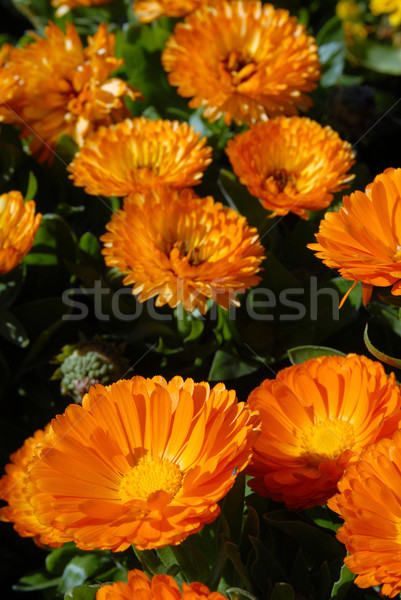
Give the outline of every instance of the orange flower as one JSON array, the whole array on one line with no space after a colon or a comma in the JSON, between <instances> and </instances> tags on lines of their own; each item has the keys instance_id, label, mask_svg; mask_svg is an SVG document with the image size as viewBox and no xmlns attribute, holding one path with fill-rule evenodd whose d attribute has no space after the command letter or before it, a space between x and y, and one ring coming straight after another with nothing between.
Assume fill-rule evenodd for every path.
<instances>
[{"instance_id":1,"label":"orange flower","mask_svg":"<svg viewBox=\"0 0 401 600\"><path fill-rule=\"evenodd\" d=\"M93 37L88 37L88 47L83 49L81 41L73 24L67 24L67 34L51 22L46 29L46 39L40 38L32 32L35 42L20 48L10 48L8 54L8 69L18 78L21 97L15 108L22 125L22 137L35 136L31 143L32 152L39 154L41 160L46 159L62 134L69 135L79 146L87 135L101 125L106 125L123 118L129 114L123 102L124 96L133 99L141 96L139 92L120 79L110 78L110 74L124 62L113 56L115 41L114 35L107 33L107 26L102 24Z\"/></svg>"},{"instance_id":2,"label":"orange flower","mask_svg":"<svg viewBox=\"0 0 401 600\"><path fill-rule=\"evenodd\" d=\"M169 186L176 189L193 186L199 183L202 173L211 161L212 148L205 146L206 138L197 133L186 123L175 121L162 120L152 121L142 117L124 121L106 128L102 127L86 141L69 166L75 186L84 186L87 193L92 194L125 196L135 192L141 192L157 186Z\"/></svg>"},{"instance_id":3,"label":"orange flower","mask_svg":"<svg viewBox=\"0 0 401 600\"><path fill-rule=\"evenodd\" d=\"M295 115L300 110L306 110L312 103L304 93L313 90L320 75L317 47L313 38L307 35L305 27L297 22L286 10L276 9L271 4L263 4L258 0L228 2L223 0L218 0L211 5L204 5L187 17L184 23L178 23L162 54L163 67L170 73L168 78L171 85L178 86L178 93L185 97L193 97L189 104L191 108L204 107L203 115L212 122L223 116L226 124L230 124L233 119L240 125L243 121L248 125L271 116L284 114Z\"/></svg>"},{"instance_id":4,"label":"orange flower","mask_svg":"<svg viewBox=\"0 0 401 600\"><path fill-rule=\"evenodd\" d=\"M162 16L177 17L182 17L194 11L209 0L134 0L134 12L138 17L141 22L148 23Z\"/></svg>"},{"instance_id":5,"label":"orange flower","mask_svg":"<svg viewBox=\"0 0 401 600\"><path fill-rule=\"evenodd\" d=\"M116 0L51 0L51 5L57 9L55 13L56 17L60 18L73 9L80 7L87 7L98 6L108 4Z\"/></svg>"},{"instance_id":6,"label":"orange flower","mask_svg":"<svg viewBox=\"0 0 401 600\"><path fill-rule=\"evenodd\" d=\"M30 470L31 503L41 522L70 536L80 548L123 550L133 543L139 550L157 548L169 544L177 544L216 518L220 510L217 503L232 487L236 473L242 471L249 461L257 427L257 418L241 403L237 403L235 391L227 391L221 382L211 389L207 383L195 383L177 376L167 383L160 375L149 379L137 376L129 380L121 380L107 387L98 384L90 389L81 406L73 404L53 420L54 439L44 439L37 454L40 459Z\"/></svg>"},{"instance_id":7,"label":"orange flower","mask_svg":"<svg viewBox=\"0 0 401 600\"><path fill-rule=\"evenodd\" d=\"M19 191L13 191L0 195L0 273L7 273L17 266L25 255L30 251L35 237L36 232L41 222L42 215L38 212L35 216L35 202L31 200L25 203L21 194Z\"/></svg>"},{"instance_id":8,"label":"orange flower","mask_svg":"<svg viewBox=\"0 0 401 600\"><path fill-rule=\"evenodd\" d=\"M391 294L401 296L401 206L400 202L401 188L401 169L390 168L377 176L371 184L366 187L365 192L357 191L343 198L343 205L338 212L328 212L320 224L319 232L316 236L317 242L308 245L327 266L339 269L341 277L354 281L354 287L359 280L363 283L363 300L366 305L371 297L373 286L392 286Z\"/></svg>"},{"instance_id":9,"label":"orange flower","mask_svg":"<svg viewBox=\"0 0 401 600\"><path fill-rule=\"evenodd\" d=\"M34 537L36 542L40 545L46 545L59 548L67 539L60 532L42 525L38 519L36 514L29 502L29 494L26 489L30 471L36 460L34 454L39 443L43 441L45 435L51 436L51 430L49 425L45 430L37 430L32 437L28 438L17 452L10 456L11 461L5 468L6 473L0 480L0 498L9 504L4 507L0 508L0 520L13 523L16 531L23 537Z\"/></svg>"},{"instance_id":10,"label":"orange flower","mask_svg":"<svg viewBox=\"0 0 401 600\"><path fill-rule=\"evenodd\" d=\"M337 538L345 544L349 554L344 560L348 568L358 575L354 581L361 589L382 584L381 593L392 598L401 592L401 543L400 539L401 515L401 431L397 430L392 439L385 439L367 448L362 452L358 461L348 467L338 485L340 492L328 502L329 508L339 513L346 523L337 531Z\"/></svg>"},{"instance_id":11,"label":"orange flower","mask_svg":"<svg viewBox=\"0 0 401 600\"><path fill-rule=\"evenodd\" d=\"M103 586L97 591L96 600L131 600L140 596L144 600L226 600L225 596L217 592L210 592L209 588L203 584L198 582L194 582L189 584L182 583L182 592L173 578L167 575L154 575L151 581L144 572L137 570L128 571L128 578L127 583L119 582Z\"/></svg>"},{"instance_id":12,"label":"orange flower","mask_svg":"<svg viewBox=\"0 0 401 600\"><path fill-rule=\"evenodd\" d=\"M236 136L228 142L226 150L235 173L251 194L260 199L265 209L273 211L273 215L285 215L290 211L304 218L309 218L307 210L320 210L329 206L333 198L333 192L343 189L345 183L355 177L346 173L355 162L350 143L341 140L337 133L328 126L324 127L307 118L293 117L278 117L265 122L255 124L247 131Z\"/></svg>"},{"instance_id":13,"label":"orange flower","mask_svg":"<svg viewBox=\"0 0 401 600\"><path fill-rule=\"evenodd\" d=\"M314 358L279 371L275 380L266 380L250 394L248 401L251 410L259 411L262 424L262 432L255 445L253 460L247 472L255 478L250 481L251 488L262 496L268 496L277 501L283 501L289 509L306 508L325 503L336 491L338 482L348 462L356 457L364 447L392 434L398 428L401 418L401 393L392 373L388 378L382 365L363 356L351 354L346 357L336 356Z\"/></svg>"},{"instance_id":14,"label":"orange flower","mask_svg":"<svg viewBox=\"0 0 401 600\"><path fill-rule=\"evenodd\" d=\"M15 114L18 109L18 103L21 98L21 94L20 87L18 83L18 77L9 66L8 59L8 55L11 48L11 45L4 43L0 49L0 122L5 122L11 124L18 124L18 119L16 114Z\"/></svg>"},{"instance_id":15,"label":"orange flower","mask_svg":"<svg viewBox=\"0 0 401 600\"><path fill-rule=\"evenodd\" d=\"M103 252L106 264L111 267L116 267L125 274L124 285L134 285L133 294L138 295L141 303L157 295L156 306L168 305L175 308L180 302L188 312L198 308L203 315L207 308L207 299L211 298L226 309L229 305L240 306L234 293L241 293L261 280L256 274L260 269L264 249L260 243L256 228L248 226L246 219L233 210L213 201L213 197L200 198L190 189L179 191L161 189L157 191L150 190L143 195L135 195L124 203L124 209L117 212L107 226L108 232L101 239L105 246Z\"/></svg>"}]
</instances>

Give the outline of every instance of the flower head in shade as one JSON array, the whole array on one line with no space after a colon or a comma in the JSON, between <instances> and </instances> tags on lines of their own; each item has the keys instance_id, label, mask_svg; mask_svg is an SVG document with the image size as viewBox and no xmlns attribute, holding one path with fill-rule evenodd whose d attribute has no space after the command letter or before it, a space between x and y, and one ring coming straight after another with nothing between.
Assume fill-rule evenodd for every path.
<instances>
[{"instance_id":1,"label":"flower head in shade","mask_svg":"<svg viewBox=\"0 0 401 600\"><path fill-rule=\"evenodd\" d=\"M278 117L268 121L255 124L249 130L237 135L228 142L226 150L235 173L251 194L260 199L265 209L273 211L273 215L283 215L292 212L304 218L308 218L307 210L319 210L327 207L333 199L333 192L340 191L353 176L346 174L355 161L350 143L342 140L335 131L328 126L323 127L316 122L307 118L295 117Z\"/></svg>"},{"instance_id":2,"label":"flower head in shade","mask_svg":"<svg viewBox=\"0 0 401 600\"><path fill-rule=\"evenodd\" d=\"M344 560L348 568L357 575L355 582L361 588L381 585L381 594L393 597L401 592L401 543L400 539L401 517L401 431L397 430L392 439L384 439L364 450L361 454L359 460L348 467L338 485L340 493L329 500L328 506L339 514L344 521L344 525L337 531L337 537L346 547L349 554Z\"/></svg>"},{"instance_id":3,"label":"flower head in shade","mask_svg":"<svg viewBox=\"0 0 401 600\"><path fill-rule=\"evenodd\" d=\"M176 17L182 17L192 12L210 0L134 0L134 4L133 8L134 12L138 17L141 22L150 22L163 16Z\"/></svg>"},{"instance_id":4,"label":"flower head in shade","mask_svg":"<svg viewBox=\"0 0 401 600\"><path fill-rule=\"evenodd\" d=\"M319 231L316 235L317 243L307 245L328 267L337 268L343 278L353 281L355 286L359 280L363 285L363 300L366 305L371 297L373 286L385 287L392 286L391 294L401 296L401 169L390 168L377 176L371 184L366 187L365 192L357 191L343 198L343 205L338 212L327 212L320 224Z\"/></svg>"},{"instance_id":5,"label":"flower head in shade","mask_svg":"<svg viewBox=\"0 0 401 600\"><path fill-rule=\"evenodd\" d=\"M92 194L124 196L159 186L167 186L178 189L193 186L200 182L203 172L211 160L212 149L205 145L206 141L187 124L176 121L161 120L153 121L143 117L124 121L106 128L102 127L86 141L69 166L70 175L76 186L84 186L87 193Z\"/></svg>"},{"instance_id":6,"label":"flower head in shade","mask_svg":"<svg viewBox=\"0 0 401 600\"><path fill-rule=\"evenodd\" d=\"M35 214L36 205L33 200L24 203L23 197L19 191L12 191L7 193L0 195L0 273L7 273L17 266L25 255L30 251L38 228L41 222L42 216L40 213Z\"/></svg>"},{"instance_id":7,"label":"flower head in shade","mask_svg":"<svg viewBox=\"0 0 401 600\"><path fill-rule=\"evenodd\" d=\"M320 76L320 68L315 40L306 33L305 27L287 12L256 0L230 2L223 0L218 0L210 5L204 5L186 18L184 23L178 23L162 54L162 63L168 74L170 84L178 87L178 92L181 96L193 98L188 105L192 108L203 107L203 115L212 122L223 116L226 125L233 121L249 124L282 114L292 115L308 108L312 101L304 94L314 89Z\"/></svg>"},{"instance_id":8,"label":"flower head in shade","mask_svg":"<svg viewBox=\"0 0 401 600\"><path fill-rule=\"evenodd\" d=\"M195 582L188 584L182 583L182 592L173 578L167 575L154 575L151 581L146 574L138 570L128 571L127 578L127 583L121 582L116 582L110 585L104 585L97 591L96 600L131 600L139 596L145 600L226 600L226 597L217 592L211 592L207 586L199 582Z\"/></svg>"},{"instance_id":9,"label":"flower head in shade","mask_svg":"<svg viewBox=\"0 0 401 600\"><path fill-rule=\"evenodd\" d=\"M226 309L229 305L240 306L236 295L257 284L260 279L257 275L263 258L264 249L260 243L256 228L248 226L246 219L233 210L215 202L212 197L198 198L191 189L179 191L160 189L156 191L149 190L145 195L137 194L125 201L124 208L113 215L111 221L106 227L108 231L101 239L104 244L103 252L107 266L118 268L121 273L126 274L124 285L133 285L133 294L138 295L141 303L156 296L156 306L168 305L173 308L182 303L186 311L193 311L196 307L204 314L207 308L207 299L211 298Z\"/></svg>"},{"instance_id":10,"label":"flower head in shade","mask_svg":"<svg viewBox=\"0 0 401 600\"><path fill-rule=\"evenodd\" d=\"M372 14L375 15L388 14L389 24L395 27L399 26L401 23L401 5L399 0L371 0L369 7Z\"/></svg>"},{"instance_id":11,"label":"flower head in shade","mask_svg":"<svg viewBox=\"0 0 401 600\"><path fill-rule=\"evenodd\" d=\"M39 443L43 441L45 435L51 437L51 427L47 426L45 430L37 430L32 437L28 438L20 449L9 457L11 462L5 467L6 474L0 480L0 499L7 502L7 506L0 507L0 521L14 523L14 529L23 537L34 537L36 542L40 545L46 545L54 547L58 547L68 540L61 532L45 526L38 520L36 513L29 502L30 496L27 490L27 484L30 470L36 461L35 451Z\"/></svg>"},{"instance_id":12,"label":"flower head in shade","mask_svg":"<svg viewBox=\"0 0 401 600\"><path fill-rule=\"evenodd\" d=\"M137 376L129 380L121 380L107 387L98 384L84 397L82 405L71 405L51 422L55 437L46 444L46 437L41 444L37 462L30 471L31 503L42 523L63 532L82 549L100 549L123 550L133 543L138 550L156 548L169 544L177 544L216 518L219 513L218 501L232 488L236 473L242 471L248 463L257 432L257 417L236 399L235 391L228 391L221 382L211 389L207 383L195 383L177 376L168 382L159 376L149 379Z\"/></svg>"},{"instance_id":13,"label":"flower head in shade","mask_svg":"<svg viewBox=\"0 0 401 600\"><path fill-rule=\"evenodd\" d=\"M51 5L57 9L55 13L58 18L62 17L71 10L76 8L85 7L94 7L102 5L108 4L116 0L51 0Z\"/></svg>"},{"instance_id":14,"label":"flower head in shade","mask_svg":"<svg viewBox=\"0 0 401 600\"><path fill-rule=\"evenodd\" d=\"M306 508L325 503L337 490L337 483L350 460L354 460L364 447L392 434L398 428L401 418L401 393L392 373L388 378L382 365L363 356L350 354L346 357L336 356L314 358L279 371L275 379L265 381L249 395L248 403L250 408L259 412L263 430L254 447L254 455L247 472L253 477L249 484L255 492L286 504L289 509Z\"/></svg>"},{"instance_id":15,"label":"flower head in shade","mask_svg":"<svg viewBox=\"0 0 401 600\"><path fill-rule=\"evenodd\" d=\"M126 117L129 113L124 103L124 96L134 99L142 95L123 80L109 76L124 62L114 56L115 38L113 34L107 34L107 25L101 24L93 37L88 37L88 45L85 49L73 24L68 23L66 33L51 22L45 31L46 37L42 39L33 33L34 41L24 47L9 48L6 66L19 80L19 97L15 109L22 126L22 135L26 137L34 135L31 145L31 151L39 155L42 160L47 158L62 134L69 135L80 146L85 137L101 125L106 125Z\"/></svg>"}]
</instances>

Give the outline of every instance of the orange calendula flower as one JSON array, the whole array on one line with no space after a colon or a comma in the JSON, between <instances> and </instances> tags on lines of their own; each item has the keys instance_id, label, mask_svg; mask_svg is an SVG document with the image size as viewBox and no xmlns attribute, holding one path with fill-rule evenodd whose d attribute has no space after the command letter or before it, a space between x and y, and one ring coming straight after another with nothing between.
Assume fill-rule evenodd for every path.
<instances>
[{"instance_id":1,"label":"orange calendula flower","mask_svg":"<svg viewBox=\"0 0 401 600\"><path fill-rule=\"evenodd\" d=\"M355 582L361 588L381 585L381 594L393 597L401 592L401 543L400 539L401 519L401 431L397 430L392 439L384 439L364 450L361 454L359 460L348 467L338 485L340 493L328 501L328 506L344 519L344 524L337 532L337 537L346 547L349 554L344 560L348 568L357 575Z\"/></svg>"},{"instance_id":2,"label":"orange calendula flower","mask_svg":"<svg viewBox=\"0 0 401 600\"><path fill-rule=\"evenodd\" d=\"M192 12L210 0L134 0L134 12L138 17L141 22L150 22L163 16L176 17L182 17Z\"/></svg>"},{"instance_id":3,"label":"orange calendula flower","mask_svg":"<svg viewBox=\"0 0 401 600\"><path fill-rule=\"evenodd\" d=\"M47 158L62 134L69 135L80 146L85 137L101 125L107 125L128 116L129 112L124 103L124 96L133 99L141 96L140 92L120 79L109 77L124 61L114 57L115 38L113 34L107 34L107 25L100 25L95 35L88 38L88 45L84 50L79 36L73 24L67 24L67 34L51 22L45 31L47 37L43 39L32 33L35 41L22 48L10 48L8 52L8 70L18 77L20 94L16 107L11 101L11 106L19 117L22 128L22 135L26 137L34 135L31 145L31 151L39 155L42 160Z\"/></svg>"},{"instance_id":4,"label":"orange calendula flower","mask_svg":"<svg viewBox=\"0 0 401 600\"><path fill-rule=\"evenodd\" d=\"M341 477L347 464L356 458L364 447L392 434L398 428L401 418L401 392L392 373L388 378L382 365L363 356L351 354L346 357L338 356L319 357L281 370L274 380L266 380L249 395L248 403L251 409L259 412L263 430L254 447L254 455L247 471L253 478L249 484L255 492L286 504L289 509L302 509L325 503L337 490L337 483Z\"/></svg>"},{"instance_id":5,"label":"orange calendula flower","mask_svg":"<svg viewBox=\"0 0 401 600\"><path fill-rule=\"evenodd\" d=\"M42 441L38 454L39 459L30 471L31 503L38 517L45 525L61 531L83 549L110 549L118 552L134 544L138 550L157 548L169 544L177 544L216 518L220 510L217 503L233 486L236 473L246 468L257 433L258 418L236 399L235 391L228 391L221 382L211 389L207 383L195 383L177 376L168 382L159 376L148 379L138 376L128 380L121 380L107 387L98 384L90 389L81 406L73 404L53 420L54 439Z\"/></svg>"},{"instance_id":6,"label":"orange calendula flower","mask_svg":"<svg viewBox=\"0 0 401 600\"><path fill-rule=\"evenodd\" d=\"M62 17L71 10L76 8L83 7L93 7L108 4L116 0L51 0L51 5L57 9L55 13L58 18Z\"/></svg>"},{"instance_id":7,"label":"orange calendula flower","mask_svg":"<svg viewBox=\"0 0 401 600\"><path fill-rule=\"evenodd\" d=\"M139 596L145 600L227 600L225 596L217 592L211 592L207 586L199 582L195 582L188 584L182 583L182 593L179 587L173 578L167 575L154 575L151 581L146 574L138 570L133 570L128 572L127 577L127 583L121 582L116 582L110 585L104 585L97 591L96 600L131 600Z\"/></svg>"},{"instance_id":8,"label":"orange calendula flower","mask_svg":"<svg viewBox=\"0 0 401 600\"><path fill-rule=\"evenodd\" d=\"M33 200L24 203L23 197L19 191L13 191L0 195L0 273L7 273L17 266L25 255L30 251L38 228L41 222L42 216L39 212L35 216L35 210L36 206Z\"/></svg>"},{"instance_id":9,"label":"orange calendula flower","mask_svg":"<svg viewBox=\"0 0 401 600\"><path fill-rule=\"evenodd\" d=\"M16 531L23 537L34 537L36 542L40 545L46 545L59 548L68 539L60 532L41 524L29 501L30 497L27 488L27 484L30 470L35 463L35 451L39 443L43 441L45 435L51 436L51 429L49 425L45 430L37 430L32 437L28 438L20 449L9 457L11 461L5 468L6 473L0 480L0 499L7 502L7 506L0 507L0 520L13 523Z\"/></svg>"},{"instance_id":10,"label":"orange calendula flower","mask_svg":"<svg viewBox=\"0 0 401 600\"><path fill-rule=\"evenodd\" d=\"M171 85L178 86L178 93L185 97L193 97L189 104L191 108L203 107L203 115L212 122L223 116L226 124L230 124L232 120L250 125L256 121L283 114L292 115L309 108L311 101L305 94L315 88L320 75L317 47L313 38L307 35L305 27L287 12L256 0L230 2L223 0L218 0L210 5L204 5L187 17L184 23L178 23L162 54L163 67L169 72L168 78Z\"/></svg>"},{"instance_id":11,"label":"orange calendula flower","mask_svg":"<svg viewBox=\"0 0 401 600\"><path fill-rule=\"evenodd\" d=\"M395 27L399 26L401 23L401 5L399 0L371 0L369 7L372 14L375 15L388 14L388 19L390 24Z\"/></svg>"},{"instance_id":12,"label":"orange calendula flower","mask_svg":"<svg viewBox=\"0 0 401 600\"><path fill-rule=\"evenodd\" d=\"M333 193L344 188L344 184L355 176L346 174L355 161L351 146L348 142L342 140L335 131L328 126L323 127L316 122L307 118L295 117L278 117L268 121L255 124L249 130L237 135L228 142L226 150L235 173L251 194L260 199L264 208L273 211L273 215L285 215L290 212L297 214L303 218L309 218L307 210L320 210L329 206L333 198Z\"/></svg>"},{"instance_id":13,"label":"orange calendula flower","mask_svg":"<svg viewBox=\"0 0 401 600\"><path fill-rule=\"evenodd\" d=\"M126 120L106 128L102 127L86 141L69 166L70 176L76 186L84 186L87 193L92 194L124 196L160 186L167 186L177 189L194 186L199 183L203 172L211 161L212 148L205 145L206 141L187 124L176 121L160 120L154 121L141 117L136 119Z\"/></svg>"},{"instance_id":14,"label":"orange calendula flower","mask_svg":"<svg viewBox=\"0 0 401 600\"><path fill-rule=\"evenodd\" d=\"M357 191L343 198L343 205L338 212L327 212L320 224L319 231L316 235L317 243L307 245L328 267L337 268L343 278L353 281L355 286L359 280L363 285L363 301L366 305L371 297L373 286L383 287L392 286L391 293L396 296L401 295L401 206L400 202L401 188L401 169L389 168L375 178L373 182L365 188L365 192Z\"/></svg>"},{"instance_id":15,"label":"orange calendula flower","mask_svg":"<svg viewBox=\"0 0 401 600\"><path fill-rule=\"evenodd\" d=\"M150 190L142 196L138 194L125 201L123 210L118 211L107 226L108 232L101 239L104 244L103 252L107 266L118 268L121 273L126 274L124 285L133 285L133 294L138 295L141 303L157 295L156 306L168 305L173 308L182 303L185 310L192 311L197 307L203 315L207 309L207 299L211 298L226 309L229 305L240 306L236 295L257 284L261 279L257 276L263 257L264 249L260 243L257 229L248 225L246 219L233 210L215 202L212 197L200 198L190 189L179 191L160 189L156 191Z\"/></svg>"}]
</instances>

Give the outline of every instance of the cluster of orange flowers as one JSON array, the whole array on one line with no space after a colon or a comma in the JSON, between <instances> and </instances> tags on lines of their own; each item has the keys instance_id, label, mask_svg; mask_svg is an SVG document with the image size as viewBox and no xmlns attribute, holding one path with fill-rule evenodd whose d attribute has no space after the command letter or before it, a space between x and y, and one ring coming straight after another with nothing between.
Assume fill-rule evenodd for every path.
<instances>
[{"instance_id":1,"label":"cluster of orange flowers","mask_svg":"<svg viewBox=\"0 0 401 600\"><path fill-rule=\"evenodd\" d=\"M238 402L234 390L228 391L221 382L213 387L176 376L168 382L159 376L148 379L138 376L106 386L96 385L85 396L81 406L72 404L43 430L39 430L13 455L0 482L1 496L8 504L0 510L0 520L12 522L21 536L35 537L37 543L56 547L73 540L79 548L123 550L133 543L139 551L179 543L216 518L220 510L217 503L231 488L238 473L244 470L251 476L250 487L258 493L284 502L289 509L302 509L326 502L346 520L338 535L351 554L346 561L351 570L358 574L357 583L362 587L383 584L383 593L393 596L401 590L397 569L401 559L399 532L401 520L401 392L392 373L388 378L380 364L365 357L351 354L347 356L323 356L285 369L253 390L246 403ZM99 591L99 598L127 597L139 585L148 589L147 597L153 598L154 585L171 586L170 595L180 598L179 587L170 579L148 581L141 572L129 573L128 584L116 583ZM209 589L196 583L182 592L209 596Z\"/></svg>"},{"instance_id":2,"label":"cluster of orange flowers","mask_svg":"<svg viewBox=\"0 0 401 600\"><path fill-rule=\"evenodd\" d=\"M219 515L218 501L232 488L237 472L248 472L251 490L298 510L327 502L346 521L337 534L351 555L345 559L360 586L382 585L382 592L392 597L401 591L399 568L401 561L401 393L393 374L388 377L380 364L360 355L319 357L288 368L254 389L246 403L238 402L234 391L182 378L140 377L90 389L81 406L71 405L42 430L36 431L13 456L0 483L0 492L7 505L0 509L0 519L12 522L18 533L54 548L72 540L80 548L122 550L133 544L140 550L180 543ZM44 161L52 154L61 135L68 134L80 147L69 167L71 180L90 194L123 197L123 207L113 215L102 238L106 266L117 267L140 302L156 297L156 304L206 312L210 298L225 308L239 304L236 295L257 284L264 251L256 229L234 210L194 192L212 158L212 150L203 138L184 122L131 118L123 99L139 99L142 93L111 73L123 63L114 56L115 39L102 24L84 49L73 24L65 32L49 23L44 40L34 34L34 41L21 49L3 45L0 55L0 121L21 126L21 136L31 138L31 151ZM349 170L356 161L351 146L330 129L297 114L310 106L309 94L321 76L316 43L288 12L257 0L136 1L134 9L144 23L163 15L187 17L177 25L161 57L171 85L208 119L247 125L248 129L229 141L226 151L236 176L273 216L292 212L303 218L330 205L334 195L352 179ZM374 286L391 288L392 295L401 295L401 169L387 169L364 190L345 197L339 212L326 212L312 248L327 266L338 269L344 278L363 284L363 301L368 303ZM32 200L24 203L20 192L0 195L0 274L12 270L31 249L41 219ZM184 585L182 593L170 576L159 576L150 581L143 573L132 571L126 584L118 583L99 589L98 599L129 598L138 588L148 597L222 599L199 583ZM80 5L99 4L104 0L52 0L63 11Z\"/></svg>"}]
</instances>

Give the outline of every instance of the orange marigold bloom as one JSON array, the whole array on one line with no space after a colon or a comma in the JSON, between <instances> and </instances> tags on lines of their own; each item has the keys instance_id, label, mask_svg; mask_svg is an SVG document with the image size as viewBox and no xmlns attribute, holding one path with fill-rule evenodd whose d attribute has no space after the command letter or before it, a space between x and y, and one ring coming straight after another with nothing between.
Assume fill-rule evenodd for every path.
<instances>
[{"instance_id":1,"label":"orange marigold bloom","mask_svg":"<svg viewBox=\"0 0 401 600\"><path fill-rule=\"evenodd\" d=\"M211 298L226 309L229 305L240 306L234 293L241 293L261 280L256 274L260 269L264 249L260 243L257 229L248 225L246 219L230 208L226 208L220 203L215 203L212 197L200 198L190 189L179 191L161 189L157 191L150 190L143 195L138 194L125 201L124 209L117 212L107 226L108 232L101 239L105 246L103 252L107 266L118 268L125 275L124 284L134 286L132 291L141 302L156 296L156 306L168 305L173 308L182 303L186 311L192 311L197 307L203 315L207 309L207 299Z\"/></svg>"},{"instance_id":2,"label":"orange marigold bloom","mask_svg":"<svg viewBox=\"0 0 401 600\"><path fill-rule=\"evenodd\" d=\"M51 430L49 425L45 430L37 430L32 437L28 438L20 449L9 457L11 461L5 468L6 473L0 480L0 498L8 504L0 509L0 520L13 523L16 531L23 537L34 537L36 542L40 545L46 545L59 548L67 540L60 532L41 524L29 501L30 497L27 488L29 473L36 460L35 451L39 443L43 441L45 435L51 436Z\"/></svg>"},{"instance_id":3,"label":"orange marigold bloom","mask_svg":"<svg viewBox=\"0 0 401 600\"><path fill-rule=\"evenodd\" d=\"M309 218L307 210L320 210L329 206L333 198L333 193L344 188L344 184L355 176L346 174L355 161L351 146L348 142L342 140L336 132L328 126L324 127L311 119L296 117L279 117L255 124L249 130L237 135L228 142L226 150L235 173L251 194L260 199L265 209L273 211L273 215L285 215L290 211L304 218Z\"/></svg>"},{"instance_id":4,"label":"orange marigold bloom","mask_svg":"<svg viewBox=\"0 0 401 600\"><path fill-rule=\"evenodd\" d=\"M401 295L401 207L399 199L401 194L401 169L389 168L375 178L373 182L365 188L365 192L357 191L343 198L343 205L338 212L327 212L319 227L319 232L316 236L317 242L308 245L328 267L337 268L343 278L354 281L354 287L359 280L363 283L363 300L366 305L371 297L373 286L392 286L391 293L397 296Z\"/></svg>"},{"instance_id":5,"label":"orange marigold bloom","mask_svg":"<svg viewBox=\"0 0 401 600\"><path fill-rule=\"evenodd\" d=\"M141 22L148 23L162 16L177 17L182 17L192 12L210 0L134 0L134 4L133 8L134 12L138 17Z\"/></svg>"},{"instance_id":6,"label":"orange marigold bloom","mask_svg":"<svg viewBox=\"0 0 401 600\"><path fill-rule=\"evenodd\" d=\"M146 574L138 570L133 570L128 572L127 579L127 583L121 582L116 582L112 584L103 586L97 591L96 600L131 600L139 596L144 600L227 600L225 596L217 592L211 592L207 586L199 582L195 582L188 584L182 583L182 593L179 587L173 578L167 575L154 575L151 581Z\"/></svg>"},{"instance_id":7,"label":"orange marigold bloom","mask_svg":"<svg viewBox=\"0 0 401 600\"><path fill-rule=\"evenodd\" d=\"M233 1L218 0L210 5L204 5L187 17L184 23L178 23L162 54L163 67L170 73L168 77L170 84L178 87L178 93L185 97L193 97L189 104L191 108L204 107L203 115L212 122L223 116L227 125L234 119L239 125L243 122L249 125L257 121L284 114L293 115L310 107L312 101L303 93L313 90L320 75L317 47L313 38L307 35L305 28L284 9L276 9L270 4L262 4L259 0Z\"/></svg>"},{"instance_id":8,"label":"orange marigold bloom","mask_svg":"<svg viewBox=\"0 0 401 600\"><path fill-rule=\"evenodd\" d=\"M168 382L159 376L148 379L138 376L128 380L120 380L110 386L95 385L84 398L82 405L71 405L53 420L54 439L42 441L38 455L39 461L31 468L31 503L41 521L71 537L81 549L123 550L133 543L139 550L157 548L169 544L177 544L216 518L220 510L217 503L233 486L236 473L242 471L248 463L257 432L257 418L241 403L237 403L235 391L228 391L221 382L211 389L207 383L195 383L177 376Z\"/></svg>"},{"instance_id":9,"label":"orange marigold bloom","mask_svg":"<svg viewBox=\"0 0 401 600\"><path fill-rule=\"evenodd\" d=\"M22 133L24 137L35 135L31 143L31 151L39 154L42 160L46 159L62 134L67 134L80 146L86 136L101 125L106 125L128 116L129 112L123 103L124 96L133 99L141 96L140 92L119 78L110 78L111 73L124 62L114 57L115 38L113 34L107 34L107 25L100 25L95 35L88 38L88 47L84 49L79 36L73 24L67 24L67 34L51 22L45 31L47 37L43 39L32 33L35 41L22 48L10 48L8 52L9 69L19 80L19 85L23 98L15 108L22 125Z\"/></svg>"},{"instance_id":10,"label":"orange marigold bloom","mask_svg":"<svg viewBox=\"0 0 401 600\"><path fill-rule=\"evenodd\" d=\"M108 4L116 0L51 0L51 5L57 9L55 13L58 18L60 18L71 10L76 8L83 7L87 7L98 6Z\"/></svg>"},{"instance_id":11,"label":"orange marigold bloom","mask_svg":"<svg viewBox=\"0 0 401 600\"><path fill-rule=\"evenodd\" d=\"M250 481L251 489L263 496L268 496L277 501L283 501L289 509L306 508L325 503L337 490L337 483L349 461L355 459L364 447L392 434L398 428L401 418L401 393L392 373L388 378L382 365L363 356L351 354L346 357L338 356L320 357L280 370L275 380L266 380L249 395L248 403L251 409L259 411L263 430L254 447L254 456L247 472L255 478Z\"/></svg>"},{"instance_id":12,"label":"orange marigold bloom","mask_svg":"<svg viewBox=\"0 0 401 600\"><path fill-rule=\"evenodd\" d=\"M382 585L381 594L393 597L401 592L401 542L400 538L401 516L401 431L397 430L392 439L384 439L364 450L361 454L359 460L348 467L338 485L340 492L328 502L329 508L339 513L346 523L337 531L337 537L346 547L349 554L344 560L348 568L358 575L354 582L361 588Z\"/></svg>"},{"instance_id":13,"label":"orange marigold bloom","mask_svg":"<svg viewBox=\"0 0 401 600\"><path fill-rule=\"evenodd\" d=\"M13 191L0 195L0 273L5 273L10 271L18 265L22 259L31 249L35 236L37 230L41 222L42 216L39 212L35 216L35 210L36 206L33 200L24 203L24 199L19 191Z\"/></svg>"},{"instance_id":14,"label":"orange marigold bloom","mask_svg":"<svg viewBox=\"0 0 401 600\"><path fill-rule=\"evenodd\" d=\"M199 183L203 172L211 161L212 148L205 145L206 141L187 124L176 121L160 120L154 121L141 117L136 119L126 120L110 127L102 127L86 141L69 166L70 176L76 186L85 186L85 191L90 194L126 196L132 193L144 191L159 186L169 186L176 189L193 186Z\"/></svg>"}]
</instances>

